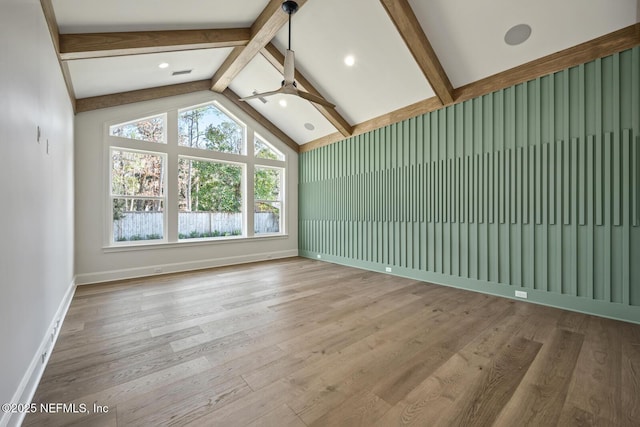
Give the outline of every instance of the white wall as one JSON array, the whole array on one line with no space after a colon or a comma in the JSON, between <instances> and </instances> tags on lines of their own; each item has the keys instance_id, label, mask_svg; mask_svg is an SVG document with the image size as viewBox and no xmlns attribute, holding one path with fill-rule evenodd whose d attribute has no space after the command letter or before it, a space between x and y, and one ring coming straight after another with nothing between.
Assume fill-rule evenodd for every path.
<instances>
[{"instance_id":1,"label":"white wall","mask_svg":"<svg viewBox=\"0 0 640 427\"><path fill-rule=\"evenodd\" d=\"M77 115L75 125L76 143L75 147L76 193L76 280L78 284L91 283L157 274L157 269L161 269L163 273L204 268L297 255L298 230L297 201L298 157L296 153L244 114L224 97L209 91L196 93L83 113ZM255 129L272 143L279 143L277 147L288 155L287 189L288 200L287 221L288 237L247 239L230 242L179 243L139 247L126 250L105 247L105 226L109 212L105 195L106 169L104 142L105 123L130 120L147 116L175 108L180 108L216 100L236 116Z\"/></svg>"},{"instance_id":2,"label":"white wall","mask_svg":"<svg viewBox=\"0 0 640 427\"><path fill-rule=\"evenodd\" d=\"M0 220L0 403L29 399L42 368L39 356L49 336L52 323L59 314L58 310L72 294L74 273L73 140L73 112L39 0L0 0L0 184L2 189ZM0 412L0 425L9 422L9 415ZM37 125L42 129L41 143L36 142ZM10 424L18 422L14 415ZM50 146L47 154L47 138Z\"/></svg>"}]
</instances>

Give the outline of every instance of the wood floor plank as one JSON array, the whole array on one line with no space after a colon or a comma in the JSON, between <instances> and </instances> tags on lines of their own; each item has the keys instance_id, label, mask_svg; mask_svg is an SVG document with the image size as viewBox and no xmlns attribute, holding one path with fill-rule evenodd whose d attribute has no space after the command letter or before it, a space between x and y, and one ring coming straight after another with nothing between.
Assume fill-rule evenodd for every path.
<instances>
[{"instance_id":1,"label":"wood floor plank","mask_svg":"<svg viewBox=\"0 0 640 427\"><path fill-rule=\"evenodd\" d=\"M194 420L184 425L184 427L199 427L204 426L217 427L215 426L227 427L233 425L246 425L279 408L289 400L294 392L285 380L279 380L260 390L256 391L250 393L242 399L233 402Z\"/></svg>"},{"instance_id":2,"label":"wood floor plank","mask_svg":"<svg viewBox=\"0 0 640 427\"><path fill-rule=\"evenodd\" d=\"M394 405L401 400L415 387L419 384L454 354L461 350L478 334L494 323L501 322L509 306L503 301L490 299L488 304L478 306L480 311L484 311L483 317L477 318L473 316L457 317L453 319L448 327L438 328L436 333L421 339L430 344L424 350L407 359L403 359L391 372L387 372L372 390L390 404ZM495 313L492 317L487 316L488 313Z\"/></svg>"},{"instance_id":3,"label":"wood floor plank","mask_svg":"<svg viewBox=\"0 0 640 427\"><path fill-rule=\"evenodd\" d=\"M622 351L621 400L622 407L620 419L620 425L636 426L640 425L640 330L636 325L624 324L621 326L622 346Z\"/></svg>"},{"instance_id":4,"label":"wood floor plank","mask_svg":"<svg viewBox=\"0 0 640 427\"><path fill-rule=\"evenodd\" d=\"M187 358L177 359L168 342L174 337L179 337L192 332L192 330L184 330L181 334L177 333L161 336L156 340L144 340L130 343L131 348L124 345L99 353L75 357L47 367L47 376L41 381L47 385L43 390L40 398L46 400L54 396L63 399L73 399L99 387L110 387L129 380L144 377L158 369L162 369L182 363Z\"/></svg>"},{"instance_id":5,"label":"wood floor plank","mask_svg":"<svg viewBox=\"0 0 640 427\"><path fill-rule=\"evenodd\" d=\"M163 425L176 426L181 426L216 410L225 405L242 398L252 391L240 377L232 377L224 382L216 381L225 377L207 376L205 371L199 374L178 382L172 383L144 394L134 399L118 405L118 418L121 425L142 427Z\"/></svg>"},{"instance_id":6,"label":"wood floor plank","mask_svg":"<svg viewBox=\"0 0 640 427\"><path fill-rule=\"evenodd\" d=\"M374 425L378 427L397 426L433 426L442 417L446 414L457 411L458 402L468 388L473 386L481 380L483 369L489 364L491 360L472 354L469 358L457 353L438 368L435 372L416 387L401 401L396 404Z\"/></svg>"},{"instance_id":7,"label":"wood floor plank","mask_svg":"<svg viewBox=\"0 0 640 427\"><path fill-rule=\"evenodd\" d=\"M112 387L95 391L72 400L65 400L76 405L91 405L96 404L110 408L109 410L139 394L143 394L157 387L206 370L211 366L204 356L167 369L155 372L150 375L130 381L122 383ZM79 421L78 418L90 418L90 416L67 413L59 413L55 414L39 413L32 418L35 425L45 425L50 426L65 425L72 421ZM56 398L39 399L36 395L35 402L40 403L55 402Z\"/></svg>"},{"instance_id":8,"label":"wood floor plank","mask_svg":"<svg viewBox=\"0 0 640 427\"><path fill-rule=\"evenodd\" d=\"M584 328L580 328L585 332L585 338L569 389L567 399L560 418L559 424L573 425L576 421L597 423L597 419L610 420L613 424L620 425L622 420L618 418L622 413L621 377L622 349L621 337L617 322L603 318L589 317Z\"/></svg>"},{"instance_id":9,"label":"wood floor plank","mask_svg":"<svg viewBox=\"0 0 640 427\"><path fill-rule=\"evenodd\" d=\"M284 404L261 417L260 417L247 425L247 427L306 427L306 424L285 404Z\"/></svg>"},{"instance_id":10,"label":"wood floor plank","mask_svg":"<svg viewBox=\"0 0 640 427\"><path fill-rule=\"evenodd\" d=\"M474 387L469 388L461 400L463 404L458 409L452 419L441 418L440 423L450 425L471 425L478 426L491 425L497 416L516 390L529 367L536 357L542 344L524 339L520 337L516 337L507 344L487 368L483 370L482 378Z\"/></svg>"},{"instance_id":11,"label":"wood floor plank","mask_svg":"<svg viewBox=\"0 0 640 427\"><path fill-rule=\"evenodd\" d=\"M78 287L58 339L33 401L108 405L109 412L101 414L41 413L27 415L26 426L137 426L160 425L192 426L415 425L599 425L640 426L640 325L625 323L333 264L298 257L294 258Z\"/></svg>"},{"instance_id":12,"label":"wood floor plank","mask_svg":"<svg viewBox=\"0 0 640 427\"><path fill-rule=\"evenodd\" d=\"M307 424L313 422L327 412L331 411L350 395L368 388L375 393L386 393L382 398L391 399L411 389L418 378L426 376L456 351L450 348L464 341L451 330L455 325L462 330L469 327L471 322L464 324L455 316L432 309L426 311L431 317L444 319L437 328L417 330L415 336L399 345L392 336L405 333L405 328L384 328L363 340L355 342L334 357L330 354L316 360L289 376L290 381L302 392L289 404ZM478 311L487 307L479 306Z\"/></svg>"},{"instance_id":13,"label":"wood floor plank","mask_svg":"<svg viewBox=\"0 0 640 427\"><path fill-rule=\"evenodd\" d=\"M385 414L391 408L384 400L367 390L363 390L349 397L341 404L310 424L311 427L336 426L340 425L358 427L358 426L367 427L371 426Z\"/></svg>"},{"instance_id":14,"label":"wood floor plank","mask_svg":"<svg viewBox=\"0 0 640 427\"><path fill-rule=\"evenodd\" d=\"M544 344L539 356L534 362L522 381L521 386L517 389L496 420L495 424L499 426L528 425L555 425L560 415L566 399L569 386L584 339L584 335L558 329L549 343Z\"/></svg>"}]
</instances>

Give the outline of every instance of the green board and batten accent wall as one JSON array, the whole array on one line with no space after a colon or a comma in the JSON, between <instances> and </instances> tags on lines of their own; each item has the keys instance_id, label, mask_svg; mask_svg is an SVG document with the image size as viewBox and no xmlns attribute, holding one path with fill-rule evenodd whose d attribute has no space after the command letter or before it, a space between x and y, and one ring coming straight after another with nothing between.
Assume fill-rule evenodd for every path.
<instances>
[{"instance_id":1,"label":"green board and batten accent wall","mask_svg":"<svg viewBox=\"0 0 640 427\"><path fill-rule=\"evenodd\" d=\"M529 301L640 323L640 47L616 54L301 154L299 179L300 255L378 271L391 267L393 274L513 298L515 289L528 291Z\"/></svg>"}]
</instances>

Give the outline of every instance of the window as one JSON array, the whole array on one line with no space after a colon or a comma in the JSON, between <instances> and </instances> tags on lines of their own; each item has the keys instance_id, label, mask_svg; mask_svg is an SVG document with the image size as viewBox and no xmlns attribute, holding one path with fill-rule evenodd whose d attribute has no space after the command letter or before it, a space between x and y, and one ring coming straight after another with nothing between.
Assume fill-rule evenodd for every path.
<instances>
[{"instance_id":1,"label":"window","mask_svg":"<svg viewBox=\"0 0 640 427\"><path fill-rule=\"evenodd\" d=\"M110 127L109 134L113 136L142 141L158 143L163 143L166 141L165 134L165 119L164 115L160 115L143 119L139 119L135 121L124 123Z\"/></svg>"},{"instance_id":2,"label":"window","mask_svg":"<svg viewBox=\"0 0 640 427\"><path fill-rule=\"evenodd\" d=\"M242 177L244 173L242 165L206 160L183 159L179 160L179 239L204 238L234 236L243 235L242 194Z\"/></svg>"},{"instance_id":3,"label":"window","mask_svg":"<svg viewBox=\"0 0 640 427\"><path fill-rule=\"evenodd\" d=\"M254 154L257 159L270 159L283 161L285 159L283 153L276 149L270 144L263 140L260 136L256 135L254 143Z\"/></svg>"},{"instance_id":4,"label":"window","mask_svg":"<svg viewBox=\"0 0 640 427\"><path fill-rule=\"evenodd\" d=\"M112 235L115 242L154 240L163 239L164 233L164 174L165 166L164 155L145 152L138 152L121 149L111 148L111 189Z\"/></svg>"},{"instance_id":5,"label":"window","mask_svg":"<svg viewBox=\"0 0 640 427\"><path fill-rule=\"evenodd\" d=\"M282 194L284 171L280 168L255 166L254 189L254 228L256 234L279 233L281 229L281 224Z\"/></svg>"},{"instance_id":6,"label":"window","mask_svg":"<svg viewBox=\"0 0 640 427\"><path fill-rule=\"evenodd\" d=\"M286 155L273 144L228 112L217 102L180 109L174 109L153 116L108 125L105 139L109 157L108 222L107 244L117 246L145 243L170 243L247 238L285 233L285 177L287 162Z\"/></svg>"},{"instance_id":7,"label":"window","mask_svg":"<svg viewBox=\"0 0 640 427\"><path fill-rule=\"evenodd\" d=\"M185 110L179 112L179 145L182 146L228 153L240 154L244 151L245 127L241 123L224 113L213 105L207 105Z\"/></svg>"}]
</instances>

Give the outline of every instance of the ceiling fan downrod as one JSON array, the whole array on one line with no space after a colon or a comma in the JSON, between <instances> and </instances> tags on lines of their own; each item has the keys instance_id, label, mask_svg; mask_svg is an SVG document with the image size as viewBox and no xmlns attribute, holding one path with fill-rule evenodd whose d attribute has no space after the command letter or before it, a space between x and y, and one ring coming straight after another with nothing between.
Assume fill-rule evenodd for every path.
<instances>
[{"instance_id":1,"label":"ceiling fan downrod","mask_svg":"<svg viewBox=\"0 0 640 427\"><path fill-rule=\"evenodd\" d=\"M291 15L297 12L298 8L298 4L294 1L288 0L290 1L284 1L282 5L282 9L289 15L288 24L288 49L291 50L291 21L292 23Z\"/></svg>"},{"instance_id":2,"label":"ceiling fan downrod","mask_svg":"<svg viewBox=\"0 0 640 427\"><path fill-rule=\"evenodd\" d=\"M283 68L284 68L283 75L284 78L279 89L267 92L259 93L254 92L254 94L240 99L240 101L245 101L279 94L290 95L294 95L319 105L330 108L335 108L335 105L326 100L321 96L317 95L298 89L294 78L295 76L294 53L291 47L291 15L295 13L298 9L298 4L294 1L284 1L282 4L283 11L289 15L289 34L288 41L289 47L285 54Z\"/></svg>"}]
</instances>

